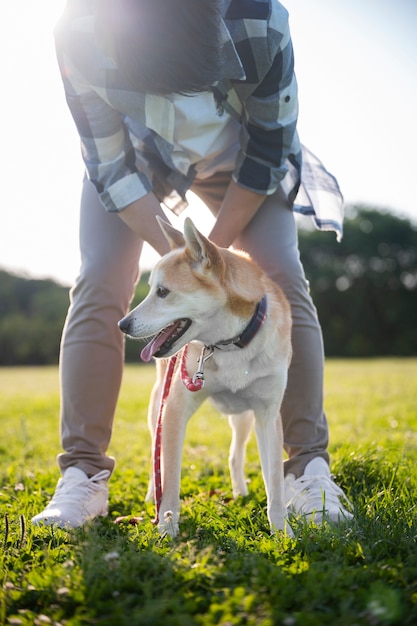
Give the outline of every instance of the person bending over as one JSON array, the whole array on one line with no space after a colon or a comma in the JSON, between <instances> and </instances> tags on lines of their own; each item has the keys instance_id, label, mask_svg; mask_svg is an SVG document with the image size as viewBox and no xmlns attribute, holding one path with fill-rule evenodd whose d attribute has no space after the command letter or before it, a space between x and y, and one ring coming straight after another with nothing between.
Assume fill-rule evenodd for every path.
<instances>
[{"instance_id":1,"label":"person bending over","mask_svg":"<svg viewBox=\"0 0 417 626\"><path fill-rule=\"evenodd\" d=\"M331 480L328 449L328 426L323 407L323 376L324 356L321 330L300 259L294 210L310 213L320 228L333 228L341 235L342 199L336 182L314 155L301 145L297 133L298 98L287 10L276 0L69 0L55 32L58 60L68 105L79 133L86 173L81 196L80 223L81 270L70 295L70 305L62 337L60 361L62 453L57 458L62 475L50 503L32 522L76 527L108 511L108 482L116 461L107 454L122 375L125 341L116 323L126 314L138 279L141 250L145 240L162 256L169 248L155 218L165 216L161 204L178 214L187 205L186 192L191 189L207 206L216 218L209 238L220 246L244 249L284 291L291 305L293 321L293 355L282 411L285 448L288 456L284 467L287 506L290 512L335 522L352 519L343 491Z\"/></svg>"}]
</instances>

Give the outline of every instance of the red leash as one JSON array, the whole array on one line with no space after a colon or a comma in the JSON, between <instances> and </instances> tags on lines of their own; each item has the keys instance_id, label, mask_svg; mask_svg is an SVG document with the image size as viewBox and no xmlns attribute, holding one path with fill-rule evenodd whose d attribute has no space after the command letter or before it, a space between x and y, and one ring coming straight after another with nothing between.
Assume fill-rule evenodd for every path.
<instances>
[{"instance_id":1,"label":"red leash","mask_svg":"<svg viewBox=\"0 0 417 626\"><path fill-rule=\"evenodd\" d=\"M163 409L171 387L172 379L175 369L178 353L170 358L164 379L163 388L155 434L153 462L154 492L156 511L156 515L153 523L158 525L159 519L159 511L162 498L161 454L162 436L162 427ZM201 390L204 385L204 363L213 354L213 349L204 347L199 360L199 367L192 379L188 374L186 367L187 345L183 348L180 367L181 379L188 390L194 392ZM204 355L207 349L209 354Z\"/></svg>"},{"instance_id":2,"label":"red leash","mask_svg":"<svg viewBox=\"0 0 417 626\"><path fill-rule=\"evenodd\" d=\"M192 378L188 374L186 367L186 358L188 349L188 345L185 345L182 353L181 368L180 372L182 381L188 390L192 392L199 391L204 385L204 363L212 356L214 349L212 346L204 346L201 353L198 363L198 369Z\"/></svg>"},{"instance_id":3,"label":"red leash","mask_svg":"<svg viewBox=\"0 0 417 626\"><path fill-rule=\"evenodd\" d=\"M153 465L154 485L154 494L156 509L156 515L153 521L154 524L158 524L159 520L159 509L162 497L161 459L162 418L163 408L171 386L172 377L174 372L177 359L177 355L174 355L169 361L164 380L163 392L160 404L159 413L155 432L154 451Z\"/></svg>"}]
</instances>

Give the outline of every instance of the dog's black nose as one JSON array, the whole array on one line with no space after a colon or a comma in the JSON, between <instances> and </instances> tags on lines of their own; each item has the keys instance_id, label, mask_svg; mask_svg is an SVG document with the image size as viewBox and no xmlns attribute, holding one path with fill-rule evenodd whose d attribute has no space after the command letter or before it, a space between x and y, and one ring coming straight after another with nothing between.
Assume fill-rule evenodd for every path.
<instances>
[{"instance_id":1,"label":"dog's black nose","mask_svg":"<svg viewBox=\"0 0 417 626\"><path fill-rule=\"evenodd\" d=\"M126 334L128 334L129 330L130 323L128 317L125 317L119 321L118 324L120 330Z\"/></svg>"}]
</instances>

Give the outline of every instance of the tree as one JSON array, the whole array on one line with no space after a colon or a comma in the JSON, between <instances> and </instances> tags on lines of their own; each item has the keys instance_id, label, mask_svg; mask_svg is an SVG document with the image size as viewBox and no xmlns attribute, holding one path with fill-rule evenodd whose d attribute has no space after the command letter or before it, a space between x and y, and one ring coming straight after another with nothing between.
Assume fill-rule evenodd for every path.
<instances>
[{"instance_id":1,"label":"tree","mask_svg":"<svg viewBox=\"0 0 417 626\"><path fill-rule=\"evenodd\" d=\"M16 275L0 270L0 365L37 365L54 364L58 362L60 340L69 302L69 289L51 280L38 280ZM144 298L148 290L147 284L148 274L144 274L136 289L132 307ZM140 344L129 340L126 344L126 356L127 360L139 362Z\"/></svg>"},{"instance_id":2,"label":"tree","mask_svg":"<svg viewBox=\"0 0 417 626\"><path fill-rule=\"evenodd\" d=\"M324 336L326 351L329 356L376 356L387 355L408 356L417 354L417 332L416 323L417 301L417 228L409 220L400 218L387 212L362 205L348 208L345 223L343 241L338 245L333 234L301 229L299 234L301 254L312 295L318 310Z\"/></svg>"},{"instance_id":3,"label":"tree","mask_svg":"<svg viewBox=\"0 0 417 626\"><path fill-rule=\"evenodd\" d=\"M50 280L36 280L10 274L4 271L0 271L0 365L15 365L48 364L57 362L61 332L68 304L68 289Z\"/></svg>"}]
</instances>

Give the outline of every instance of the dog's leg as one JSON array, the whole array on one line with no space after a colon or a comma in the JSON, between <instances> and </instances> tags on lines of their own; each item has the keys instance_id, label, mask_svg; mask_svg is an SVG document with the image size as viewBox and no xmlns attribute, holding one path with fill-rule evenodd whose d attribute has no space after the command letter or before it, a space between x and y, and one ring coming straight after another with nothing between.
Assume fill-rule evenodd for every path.
<instances>
[{"instance_id":1,"label":"dog's leg","mask_svg":"<svg viewBox=\"0 0 417 626\"><path fill-rule=\"evenodd\" d=\"M232 431L232 438L229 453L229 466L234 497L241 495L246 496L248 491L244 473L244 466L246 447L254 421L254 412L250 410L243 413L234 415L229 415L229 421Z\"/></svg>"},{"instance_id":2,"label":"dog's leg","mask_svg":"<svg viewBox=\"0 0 417 626\"><path fill-rule=\"evenodd\" d=\"M146 501L151 501L154 497L153 470L153 455L155 439L155 433L162 396L163 386L165 375L168 363L168 360L164 359L158 359L156 362L156 379L151 393L148 411L148 427L150 432L152 443L152 460L150 476L146 497Z\"/></svg>"},{"instance_id":3,"label":"dog's leg","mask_svg":"<svg viewBox=\"0 0 417 626\"><path fill-rule=\"evenodd\" d=\"M162 425L161 467L162 483L162 498L159 509L159 518L158 529L161 534L168 534L174 537L178 534L178 525L180 510L180 486L182 453L187 423L189 419L201 403L204 398L200 393L190 393L178 377L172 383L170 393L165 402Z\"/></svg>"},{"instance_id":4,"label":"dog's leg","mask_svg":"<svg viewBox=\"0 0 417 626\"><path fill-rule=\"evenodd\" d=\"M273 404L273 406L268 408L267 413L256 413L255 428L260 456L267 497L267 512L272 532L279 530L285 530L288 536L292 536L293 534L286 518L286 512L284 492L283 453L283 437L281 421L277 405Z\"/></svg>"}]
</instances>

